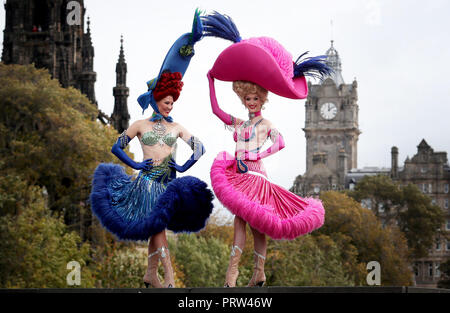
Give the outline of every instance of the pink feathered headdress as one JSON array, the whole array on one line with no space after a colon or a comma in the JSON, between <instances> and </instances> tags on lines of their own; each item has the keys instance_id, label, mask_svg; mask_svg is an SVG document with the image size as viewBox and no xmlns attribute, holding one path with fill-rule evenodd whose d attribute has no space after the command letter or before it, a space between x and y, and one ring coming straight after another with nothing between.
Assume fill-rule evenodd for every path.
<instances>
[{"instance_id":1,"label":"pink feathered headdress","mask_svg":"<svg viewBox=\"0 0 450 313\"><path fill-rule=\"evenodd\" d=\"M295 63L290 53L279 43L274 39L267 37L259 37L242 40L236 26L230 17L214 12L213 15L201 16L204 27L204 36L211 36L218 37L233 41L235 43L224 50L218 57L211 70L211 74L214 78L225 81L232 81L241 80L253 82L270 91L280 96L295 99L303 99L307 97L308 89L305 76L311 76L319 78L330 74L332 70L326 63L326 56L311 57L300 60L306 53L302 54Z\"/></svg>"}]
</instances>

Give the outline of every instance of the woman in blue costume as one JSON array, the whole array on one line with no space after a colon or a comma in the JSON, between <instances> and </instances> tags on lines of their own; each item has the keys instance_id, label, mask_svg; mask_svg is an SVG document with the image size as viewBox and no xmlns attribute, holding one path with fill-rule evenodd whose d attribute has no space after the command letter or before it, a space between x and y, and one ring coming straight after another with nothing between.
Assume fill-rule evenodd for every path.
<instances>
[{"instance_id":1,"label":"woman in blue costume","mask_svg":"<svg viewBox=\"0 0 450 313\"><path fill-rule=\"evenodd\" d=\"M183 84L181 80L194 53L193 44L201 38L202 28L198 12L195 13L193 32L185 34L177 40L169 51L159 73L158 77L148 82L149 90L137 99L144 111L150 105L154 111L151 118L136 121L125 131L121 134L112 149L112 153L128 166L140 171L138 177L132 181L131 176L126 175L122 166L115 164L100 164L94 174L91 198L92 210L105 228L123 240L149 240L147 270L143 279L146 286L163 287L157 276L157 270L160 259L164 269L164 287L175 287L165 228L177 232L196 232L204 227L213 207L212 203L213 195L204 182L192 176L176 177L176 171L185 172L206 152L199 139L193 136L181 125L173 121L169 114L180 94ZM176 164L173 157L177 138L183 139L192 149L193 153L189 160L183 165ZM136 137L139 141L143 150L144 162L136 162L129 158L123 150Z\"/></svg>"}]
</instances>

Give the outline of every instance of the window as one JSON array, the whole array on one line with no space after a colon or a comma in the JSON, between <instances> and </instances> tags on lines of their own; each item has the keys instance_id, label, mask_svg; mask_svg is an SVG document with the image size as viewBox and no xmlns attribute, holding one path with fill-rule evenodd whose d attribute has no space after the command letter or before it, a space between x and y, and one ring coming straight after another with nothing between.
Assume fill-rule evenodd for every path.
<instances>
[{"instance_id":1,"label":"window","mask_svg":"<svg viewBox=\"0 0 450 313\"><path fill-rule=\"evenodd\" d=\"M384 213L385 211L385 209L383 203L379 203L378 206L378 212L380 213Z\"/></svg>"},{"instance_id":2,"label":"window","mask_svg":"<svg viewBox=\"0 0 450 313\"><path fill-rule=\"evenodd\" d=\"M446 224L446 229L447 231L450 230L450 219L447 219Z\"/></svg>"},{"instance_id":3,"label":"window","mask_svg":"<svg viewBox=\"0 0 450 313\"><path fill-rule=\"evenodd\" d=\"M445 193L449 193L449 184L445 184L444 187L444 191Z\"/></svg>"},{"instance_id":4,"label":"window","mask_svg":"<svg viewBox=\"0 0 450 313\"><path fill-rule=\"evenodd\" d=\"M450 241L447 240L446 243L446 251L450 251Z\"/></svg>"},{"instance_id":5,"label":"window","mask_svg":"<svg viewBox=\"0 0 450 313\"><path fill-rule=\"evenodd\" d=\"M437 262L435 264L435 272L434 276L436 277L440 277L440 271L439 266L440 268L440 264L441 263Z\"/></svg>"},{"instance_id":6,"label":"window","mask_svg":"<svg viewBox=\"0 0 450 313\"><path fill-rule=\"evenodd\" d=\"M436 199L432 198L431 202L432 202L433 205L436 205Z\"/></svg>"},{"instance_id":7,"label":"window","mask_svg":"<svg viewBox=\"0 0 450 313\"><path fill-rule=\"evenodd\" d=\"M427 193L427 184L421 184L421 189L423 193Z\"/></svg>"},{"instance_id":8,"label":"window","mask_svg":"<svg viewBox=\"0 0 450 313\"><path fill-rule=\"evenodd\" d=\"M431 193L432 193L432 184L430 184L432 183L428 184L428 192Z\"/></svg>"},{"instance_id":9,"label":"window","mask_svg":"<svg viewBox=\"0 0 450 313\"><path fill-rule=\"evenodd\" d=\"M432 277L433 275L433 263L429 262L431 263L428 263L428 276Z\"/></svg>"},{"instance_id":10,"label":"window","mask_svg":"<svg viewBox=\"0 0 450 313\"><path fill-rule=\"evenodd\" d=\"M438 239L436 239L436 249L437 251L441 250L441 241Z\"/></svg>"},{"instance_id":11,"label":"window","mask_svg":"<svg viewBox=\"0 0 450 313\"><path fill-rule=\"evenodd\" d=\"M426 173L427 171L428 170L424 167L421 168L421 173Z\"/></svg>"},{"instance_id":12,"label":"window","mask_svg":"<svg viewBox=\"0 0 450 313\"><path fill-rule=\"evenodd\" d=\"M444 208L448 209L449 207L449 201L450 200L446 199L444 201Z\"/></svg>"},{"instance_id":13,"label":"window","mask_svg":"<svg viewBox=\"0 0 450 313\"><path fill-rule=\"evenodd\" d=\"M419 276L419 263L415 263L414 268L414 272L416 277Z\"/></svg>"}]
</instances>

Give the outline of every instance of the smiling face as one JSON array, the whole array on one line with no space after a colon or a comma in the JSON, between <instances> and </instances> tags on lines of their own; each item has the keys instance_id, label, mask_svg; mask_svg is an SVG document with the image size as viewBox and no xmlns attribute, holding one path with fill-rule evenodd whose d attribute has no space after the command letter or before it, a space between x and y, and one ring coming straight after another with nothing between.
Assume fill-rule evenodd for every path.
<instances>
[{"instance_id":1,"label":"smiling face","mask_svg":"<svg viewBox=\"0 0 450 313\"><path fill-rule=\"evenodd\" d=\"M173 102L174 104L173 98L170 94L162 99L156 102L159 111L164 117L168 117L170 113L173 108Z\"/></svg>"},{"instance_id":2,"label":"smiling face","mask_svg":"<svg viewBox=\"0 0 450 313\"><path fill-rule=\"evenodd\" d=\"M260 111L263 104L262 100L261 99L257 94L253 93L245 96L243 100L244 100L244 104L249 111L249 113L255 113Z\"/></svg>"}]
</instances>

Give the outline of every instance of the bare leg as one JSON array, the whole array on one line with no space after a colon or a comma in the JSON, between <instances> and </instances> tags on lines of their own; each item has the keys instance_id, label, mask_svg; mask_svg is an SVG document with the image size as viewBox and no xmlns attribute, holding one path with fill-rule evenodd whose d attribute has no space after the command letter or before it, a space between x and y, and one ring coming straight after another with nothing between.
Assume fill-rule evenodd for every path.
<instances>
[{"instance_id":1,"label":"bare leg","mask_svg":"<svg viewBox=\"0 0 450 313\"><path fill-rule=\"evenodd\" d=\"M254 250L265 257L266 255L267 246L266 235L263 233L261 233L257 230L251 227L254 239Z\"/></svg>"},{"instance_id":2,"label":"bare leg","mask_svg":"<svg viewBox=\"0 0 450 313\"><path fill-rule=\"evenodd\" d=\"M255 261L254 271L253 275L248 285L249 286L263 286L266 279L264 272L264 264L266 256L267 245L266 238L265 234L261 233L255 229L251 228L253 234L254 240L254 263Z\"/></svg>"},{"instance_id":3,"label":"bare leg","mask_svg":"<svg viewBox=\"0 0 450 313\"><path fill-rule=\"evenodd\" d=\"M238 245L242 250L244 248L246 239L246 222L241 218L237 216L235 216L234 223L234 245Z\"/></svg>"},{"instance_id":4,"label":"bare leg","mask_svg":"<svg viewBox=\"0 0 450 313\"><path fill-rule=\"evenodd\" d=\"M237 278L239 273L238 268L239 261L245 244L246 238L246 222L241 218L235 215L234 224L234 236L233 245L231 253L229 265L227 270L225 282L224 287L235 287Z\"/></svg>"},{"instance_id":5,"label":"bare leg","mask_svg":"<svg viewBox=\"0 0 450 313\"><path fill-rule=\"evenodd\" d=\"M162 232L157 234L158 238L154 241L158 243L157 244L156 246L159 253L159 259L160 259L164 269L164 287L175 287L173 272L170 256L168 247L168 243L165 231L164 229Z\"/></svg>"},{"instance_id":6,"label":"bare leg","mask_svg":"<svg viewBox=\"0 0 450 313\"><path fill-rule=\"evenodd\" d=\"M144 283L147 288L151 285L152 287L161 288L163 287L157 275L157 271L159 262L159 252L158 247L163 247L164 245L165 232L163 231L151 237L149 241L148 250L148 265L147 270L143 278Z\"/></svg>"}]
</instances>

